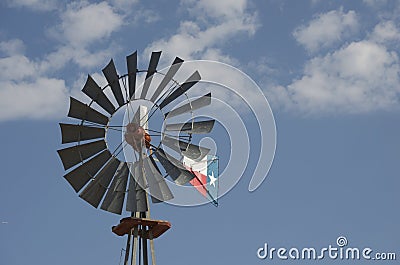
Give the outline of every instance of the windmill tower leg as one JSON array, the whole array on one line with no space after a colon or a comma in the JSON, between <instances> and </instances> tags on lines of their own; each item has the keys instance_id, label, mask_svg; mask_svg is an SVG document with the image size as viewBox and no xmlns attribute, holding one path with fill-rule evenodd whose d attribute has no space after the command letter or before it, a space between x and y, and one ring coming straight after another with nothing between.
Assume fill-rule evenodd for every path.
<instances>
[{"instance_id":1,"label":"windmill tower leg","mask_svg":"<svg viewBox=\"0 0 400 265\"><path fill-rule=\"evenodd\" d=\"M137 260L137 253L138 235L138 231L139 227L138 226L134 228L130 230L132 234L132 230L133 230L133 239L132 252L131 261L131 265L135 265Z\"/></svg>"},{"instance_id":2,"label":"windmill tower leg","mask_svg":"<svg viewBox=\"0 0 400 265\"><path fill-rule=\"evenodd\" d=\"M128 265L129 260L129 256L131 244L132 231L131 230L127 236L127 242L125 250L125 254L124 265Z\"/></svg>"}]
</instances>

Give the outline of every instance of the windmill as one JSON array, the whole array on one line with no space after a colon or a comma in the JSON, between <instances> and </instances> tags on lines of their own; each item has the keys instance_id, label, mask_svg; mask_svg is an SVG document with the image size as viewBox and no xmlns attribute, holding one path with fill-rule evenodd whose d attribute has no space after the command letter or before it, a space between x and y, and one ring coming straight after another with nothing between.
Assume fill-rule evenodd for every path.
<instances>
[{"instance_id":1,"label":"windmill","mask_svg":"<svg viewBox=\"0 0 400 265\"><path fill-rule=\"evenodd\" d=\"M66 173L64 177L80 197L94 207L113 213L122 215L124 206L130 216L122 219L118 225L112 228L113 232L120 236L127 235L125 264L138 262L147 265L149 263L148 242L150 243L151 261L155 265L154 245L153 240L169 229L171 225L168 221L154 220L150 218L149 196L154 204L175 198L166 180L167 176L177 185L195 184L198 190L203 189L203 195L208 196L215 204L216 200L207 190L204 181L199 178L199 173L183 162L183 158L199 162L207 160L210 149L193 143L194 135L210 133L216 120L194 117L193 111L211 105L211 92L193 99L186 94L202 79L199 72L195 71L181 84L174 78L184 61L177 57L166 71L158 71L157 66L161 55L161 51L152 53L147 70L138 70L137 51L126 57L127 75L118 75L113 59L102 71L108 83L102 88L89 74L82 90L91 100L89 105L71 97L68 116L79 122L72 124L60 123L63 144L68 146L57 151L60 157ZM113 147L109 135L113 132L120 133L120 138L116 140ZM145 75L145 81L141 87L136 87L138 75ZM122 120L113 121L121 111L125 114ZM152 123L153 118L161 129L155 130ZM173 122L182 117L183 122Z\"/></svg>"}]
</instances>

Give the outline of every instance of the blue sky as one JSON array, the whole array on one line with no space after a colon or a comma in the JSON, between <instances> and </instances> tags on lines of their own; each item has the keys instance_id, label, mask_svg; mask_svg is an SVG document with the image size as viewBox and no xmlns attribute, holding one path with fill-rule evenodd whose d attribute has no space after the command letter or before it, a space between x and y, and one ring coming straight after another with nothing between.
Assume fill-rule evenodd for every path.
<instances>
[{"instance_id":1,"label":"blue sky","mask_svg":"<svg viewBox=\"0 0 400 265\"><path fill-rule=\"evenodd\" d=\"M120 72L125 72L125 56L138 49L140 63L145 69L151 51L162 50L161 66L167 66L176 55L184 59L209 59L231 64L249 75L263 91L274 113L277 130L277 147L274 162L266 180L255 192L248 192L248 185L257 161L253 158L238 184L220 200L220 206L177 207L165 204L152 206L152 217L171 221L173 228L155 242L158 263L190 264L309 264L303 260L259 260L255 251L266 243L273 247L314 247L319 249L335 243L337 236L346 236L351 247L369 247L378 252L396 252L399 260L400 253L398 200L400 144L399 100L400 82L399 42L400 38L400 2L391 0L335 1L310 0L292 1L278 0L256 1L237 0L211 1L129 1L125 0L101 1L74 1L67 4L63 1L7 0L0 3L0 120L2 153L1 157L0 214L0 264L117 264L126 240L111 233L111 226L119 222L120 217L93 208L77 197L63 177L64 172L56 152L62 146L58 122L66 121L69 95L86 100L80 91L88 73L101 82L101 70L113 57ZM356 264L385 263L376 261L344 261L325 259L317 262L323 264ZM258 130L250 115L247 125L249 131Z\"/></svg>"}]
</instances>

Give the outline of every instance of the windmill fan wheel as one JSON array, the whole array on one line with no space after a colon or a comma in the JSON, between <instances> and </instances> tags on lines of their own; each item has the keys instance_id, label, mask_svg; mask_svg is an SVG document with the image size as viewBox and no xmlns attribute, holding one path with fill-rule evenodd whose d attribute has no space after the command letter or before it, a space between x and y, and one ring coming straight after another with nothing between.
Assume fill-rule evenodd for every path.
<instances>
[{"instance_id":1,"label":"windmill fan wheel","mask_svg":"<svg viewBox=\"0 0 400 265\"><path fill-rule=\"evenodd\" d=\"M152 52L147 70L138 70L137 51L126 57L127 74L119 76L112 59L102 71L108 85L101 87L89 74L82 90L91 100L88 105L71 96L68 117L75 119L76 123L60 123L63 144L68 146L57 151L66 172L64 177L80 197L91 205L116 214L122 214L124 206L127 212L145 212L149 208L147 194L149 194L153 203L165 202L174 198L166 180L166 176L179 185L185 185L197 176L184 166L180 158L184 156L196 160L200 160L209 153L210 149L192 143L192 135L197 134L207 134L212 130L215 121L211 119L199 119L194 117L179 123L169 122L180 116L191 115L193 111L207 106L211 104L211 92L191 100L186 94L202 79L197 70L180 84L174 78L185 61L177 57L165 71L157 71L157 66L162 52ZM117 131L123 135L113 149L107 137L111 131ZM114 125L110 122L119 110L124 110L126 114L121 124ZM159 131L152 129L152 122L156 112L161 114L158 121ZM136 87L137 78L145 75L143 85ZM148 106L142 106L140 102L147 102ZM131 150L123 157L119 154Z\"/></svg>"}]
</instances>

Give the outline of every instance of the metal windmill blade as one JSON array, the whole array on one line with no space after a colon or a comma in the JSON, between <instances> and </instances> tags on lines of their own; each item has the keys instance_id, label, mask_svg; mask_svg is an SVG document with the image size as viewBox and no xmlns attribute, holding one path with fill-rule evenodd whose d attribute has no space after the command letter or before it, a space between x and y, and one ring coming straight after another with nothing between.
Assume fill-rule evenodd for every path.
<instances>
[{"instance_id":1,"label":"metal windmill blade","mask_svg":"<svg viewBox=\"0 0 400 265\"><path fill-rule=\"evenodd\" d=\"M119 106L123 106L125 102L124 101L123 95L121 89L118 76L115 65L112 59L109 63L102 71L107 81L111 88L113 94L119 105Z\"/></svg>"},{"instance_id":2,"label":"metal windmill blade","mask_svg":"<svg viewBox=\"0 0 400 265\"><path fill-rule=\"evenodd\" d=\"M180 96L186 92L191 88L199 81L200 81L201 77L198 71L196 71L181 85L168 96L160 103L159 108L162 109L169 104L175 100Z\"/></svg>"},{"instance_id":3,"label":"metal windmill blade","mask_svg":"<svg viewBox=\"0 0 400 265\"><path fill-rule=\"evenodd\" d=\"M166 154L163 149L160 148L155 151L155 154L157 158L160 162L166 171L176 184L181 185L187 184L190 181L195 178L195 174L186 169L185 168L181 162L167 155Z\"/></svg>"},{"instance_id":4,"label":"metal windmill blade","mask_svg":"<svg viewBox=\"0 0 400 265\"><path fill-rule=\"evenodd\" d=\"M156 70L161 57L161 51L152 53L147 68L143 70L138 69L138 60L136 51L126 57L127 74L119 75L112 59L102 70L107 85L103 88L89 75L81 91L90 98L90 102L86 104L74 98L70 97L70 108L67 115L78 123L61 123L62 144L67 146L57 151L66 171L65 178L82 199L94 207L116 214L122 214L124 207L129 212L147 212L149 208L148 193L153 203L165 202L174 198L166 179L168 175L176 184L184 185L197 176L184 166L181 160L182 155L194 160L201 160L209 153L209 149L192 142L192 134L208 134L214 126L214 120L185 120L181 123L169 122L171 118L177 119L196 110L209 106L212 100L211 92L193 100L186 95L201 79L200 73L196 71L181 83L174 79L184 62L178 56L164 72ZM115 148L111 147L109 136L112 131L118 131L122 136ZM112 122L121 109L128 113L128 118L115 126ZM160 132L153 129L153 114L161 112ZM139 73L146 73L142 87L136 85ZM147 107L139 105L140 100L148 102L151 106ZM130 150L129 160L125 153L126 148ZM187 100L179 105L181 97ZM159 79L153 77L160 74ZM154 144L155 139L160 140ZM156 134L150 137L150 133Z\"/></svg>"},{"instance_id":5,"label":"metal windmill blade","mask_svg":"<svg viewBox=\"0 0 400 265\"><path fill-rule=\"evenodd\" d=\"M110 184L112 180L117 169L121 162L114 157L103 167L103 168L97 175L95 179L91 180L91 181L81 193L79 196L87 202L93 206L97 208L106 192L107 188Z\"/></svg>"},{"instance_id":6,"label":"metal windmill blade","mask_svg":"<svg viewBox=\"0 0 400 265\"><path fill-rule=\"evenodd\" d=\"M153 52L151 56L147 72L146 77L142 90L140 99L145 99L152 80L153 78L153 76L156 71L157 66L161 55L161 51L157 52Z\"/></svg>"},{"instance_id":7,"label":"metal windmill blade","mask_svg":"<svg viewBox=\"0 0 400 265\"><path fill-rule=\"evenodd\" d=\"M177 131L189 133L194 134L203 134L210 133L212 129L214 126L215 120L207 120L205 121L193 121L184 123L172 124L167 124L165 130L168 131Z\"/></svg>"},{"instance_id":8,"label":"metal windmill blade","mask_svg":"<svg viewBox=\"0 0 400 265\"><path fill-rule=\"evenodd\" d=\"M150 99L150 101L155 102L167 85L173 78L174 76L182 65L183 61L181 58L177 57L176 57L170 68L168 70L163 79L160 83Z\"/></svg>"},{"instance_id":9,"label":"metal windmill blade","mask_svg":"<svg viewBox=\"0 0 400 265\"><path fill-rule=\"evenodd\" d=\"M135 95L136 85L137 65L137 51L126 57L127 66L128 74L127 72L128 77L129 93L129 99L133 99Z\"/></svg>"},{"instance_id":10,"label":"metal windmill blade","mask_svg":"<svg viewBox=\"0 0 400 265\"><path fill-rule=\"evenodd\" d=\"M118 214L122 214L123 205L128 179L129 173L128 166L125 162L121 162L118 167L116 172L113 178L112 184L108 190L103 202L101 206L101 209L114 213Z\"/></svg>"},{"instance_id":11,"label":"metal windmill blade","mask_svg":"<svg viewBox=\"0 0 400 265\"><path fill-rule=\"evenodd\" d=\"M86 82L82 90L82 92L83 92L88 96L111 115L115 113L116 110L114 106L109 99L104 93L103 91L90 75L89 74Z\"/></svg>"},{"instance_id":12,"label":"metal windmill blade","mask_svg":"<svg viewBox=\"0 0 400 265\"><path fill-rule=\"evenodd\" d=\"M165 114L165 119L170 118L196 110L202 108L211 104L211 93L209 93L197 99L183 105L177 108L175 108L171 111Z\"/></svg>"},{"instance_id":13,"label":"metal windmill blade","mask_svg":"<svg viewBox=\"0 0 400 265\"><path fill-rule=\"evenodd\" d=\"M162 142L162 143L170 148L175 151L182 154L183 155L194 160L200 160L210 152L210 149L193 144L183 141L179 139L167 136L164 136Z\"/></svg>"}]
</instances>

